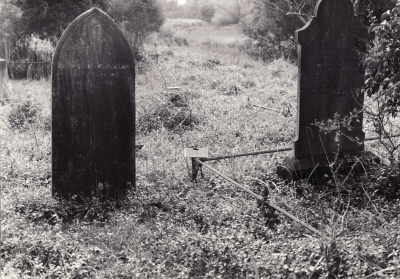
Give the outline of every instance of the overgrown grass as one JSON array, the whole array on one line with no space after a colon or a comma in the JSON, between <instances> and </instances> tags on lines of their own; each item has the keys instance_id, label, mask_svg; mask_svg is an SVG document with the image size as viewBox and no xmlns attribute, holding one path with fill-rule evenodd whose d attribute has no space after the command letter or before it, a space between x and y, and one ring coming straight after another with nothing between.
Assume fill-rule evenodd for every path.
<instances>
[{"instance_id":1,"label":"overgrown grass","mask_svg":"<svg viewBox=\"0 0 400 279\"><path fill-rule=\"evenodd\" d=\"M304 181L286 185L274 175L276 164L289 154L278 153L218 161L208 163L260 195L269 192L268 201L286 210L334 240L329 243L284 215L265 208L253 198L206 170L197 184L189 180L189 162L183 156L183 148L192 146L208 147L212 156L224 155L290 146L295 135L297 80L297 67L281 59L265 64L252 60L230 45L200 43L182 47L157 46L161 55L159 64L148 62L144 73L137 76L136 98L137 110L137 143L144 145L136 157L137 192L130 194L119 209L94 199L82 204L55 201L51 197L50 133L45 123L50 117L50 81L9 81L14 92L9 102L1 107L2 134L1 143L1 242L2 278L366 278L398 278L400 274L400 239L399 232L400 194L393 170L379 166L365 166L365 175L353 175L352 171L327 178L317 187ZM23 127L10 125L10 115L28 101L36 105L36 115L22 114L21 119L25 119ZM166 87L180 87L180 92L170 95Z\"/></svg>"}]
</instances>

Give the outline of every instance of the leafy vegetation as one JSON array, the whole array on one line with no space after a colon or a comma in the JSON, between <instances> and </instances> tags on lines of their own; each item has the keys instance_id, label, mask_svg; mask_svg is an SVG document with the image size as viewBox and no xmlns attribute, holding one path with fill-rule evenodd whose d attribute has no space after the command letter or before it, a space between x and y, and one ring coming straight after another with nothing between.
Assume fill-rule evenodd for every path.
<instances>
[{"instance_id":1,"label":"leafy vegetation","mask_svg":"<svg viewBox=\"0 0 400 279\"><path fill-rule=\"evenodd\" d=\"M251 39L252 47L249 52L253 55L265 61L282 57L297 58L297 49L294 40L295 30L299 29L305 25L314 15L314 8L319 0L304 0L300 1L294 0L256 0L252 6L250 13L241 19L239 23L244 34ZM365 25L369 25L369 16L371 15L379 17L382 13L395 6L396 0L380 0L372 1L356 0L351 2L353 3L355 13L359 15L361 20Z\"/></svg>"},{"instance_id":2,"label":"leafy vegetation","mask_svg":"<svg viewBox=\"0 0 400 279\"><path fill-rule=\"evenodd\" d=\"M119 204L103 201L98 197L78 203L51 199L50 142L51 135L45 124L50 116L50 81L9 81L12 90L9 101L0 108L2 143L1 198L2 212L1 243L2 277L7 278L243 278L359 278L396 278L400 276L399 218L400 214L398 181L392 169L374 164L334 171L335 175L314 186L304 181L286 185L273 174L276 165L287 154L278 153L217 161L209 164L259 194L265 196L267 201L284 209L333 239L331 243L317 236L281 213L277 212L204 169L202 178L195 184L189 180L189 164L183 156L183 148L191 146L209 147L211 156L223 155L290 146L295 134L297 67L282 59L267 64L253 60L241 52L238 45L218 43L206 44L192 40L189 46L168 45L156 40L160 63L146 61L146 71L137 75L137 143L145 145L136 154L137 192L131 192ZM24 122L24 129L11 129L10 116L23 109L28 101L38 106L34 122ZM195 120L186 127L171 116L181 112L190 112ZM382 147L376 142L367 147L384 158ZM181 87L180 93L168 94L166 87ZM293 116L277 113L289 107ZM260 105L277 110L266 110L252 105ZM162 110L169 112L168 117L163 117ZM168 121L175 123L169 129ZM354 169L362 169L358 175Z\"/></svg>"},{"instance_id":3,"label":"leafy vegetation","mask_svg":"<svg viewBox=\"0 0 400 279\"><path fill-rule=\"evenodd\" d=\"M400 107L400 31L400 25L398 19L400 15L400 1L399 6L382 14L382 23L373 23L370 27L370 32L374 32L376 36L368 57L364 63L366 66L366 86L365 93L369 96L378 95L382 103L381 108L385 113L395 117L399 111Z\"/></svg>"},{"instance_id":4,"label":"leafy vegetation","mask_svg":"<svg viewBox=\"0 0 400 279\"><path fill-rule=\"evenodd\" d=\"M161 11L161 9L156 0L132 0L128 1L120 0L112 0L105 11L118 23L127 38L136 57L140 52L140 50L146 38L153 32L158 32L165 20L164 16Z\"/></svg>"},{"instance_id":5,"label":"leafy vegetation","mask_svg":"<svg viewBox=\"0 0 400 279\"><path fill-rule=\"evenodd\" d=\"M144 42L144 40L150 33L159 31L165 19L156 0L132 0L128 1L114 0L110 1L106 0L57 0L51 1L39 0L35 1L13 0L7 0L0 3L0 16L5 19L1 24L0 40L2 41L0 48L0 56L5 57L9 60L20 61L33 57L37 60L37 54L32 53L32 49L33 38L37 38L50 41L54 47L62 34L69 24L78 16L92 7L97 7L108 13L117 23L121 28L128 39L135 54L138 53Z\"/></svg>"},{"instance_id":6,"label":"leafy vegetation","mask_svg":"<svg viewBox=\"0 0 400 279\"><path fill-rule=\"evenodd\" d=\"M391 136L400 133L400 126L398 122L398 113L400 110L400 27L399 23L400 7L400 1L398 1L396 7L382 14L378 20L372 13L370 19L372 23L369 28L369 32L375 35L364 63L365 73L365 85L364 90L365 94L373 99L373 102L368 102L365 110L369 119L373 124L376 133L381 136L380 140L389 153L389 158L393 167L398 168L400 165L400 155L397 154L400 147L400 142Z\"/></svg>"},{"instance_id":7,"label":"leafy vegetation","mask_svg":"<svg viewBox=\"0 0 400 279\"><path fill-rule=\"evenodd\" d=\"M196 184L190 181L190 162L183 157L183 147L209 147L210 156L215 156L289 147L296 133L297 67L283 58L263 63L247 56L248 46L237 40L196 35L185 37L189 32L178 35L189 41L188 45L175 43L175 32L166 32L144 46L147 54L155 50L160 56L157 64L145 57L138 65L142 69L136 77L137 143L144 146L136 152L136 192L129 192L125 200L116 202L104 201L101 196L69 201L56 200L51 197L51 83L47 80L8 80L9 98L0 106L1 163L1 277L9 278L400 278L400 183L398 170L385 162L393 157L383 142L366 142L366 148L380 157L382 164L371 161L354 161L331 167L332 175L326 175L313 186L306 180L286 184L275 176L275 167L288 153L276 153L216 161L209 164L275 205L307 223L331 240L318 236L290 218L233 186L204 168ZM376 40L385 44L386 36L396 28L394 17L383 16L393 29L384 23L373 31L383 33ZM376 126L365 120L366 137L375 135ZM394 62L389 61L388 78L395 78ZM390 59L397 59L388 47L380 50ZM381 86L370 96L376 96L391 88ZM381 71L385 60L378 55L375 61L380 63L376 71ZM180 93L168 93L166 87L180 87ZM372 98L368 102L371 108L377 107Z\"/></svg>"}]
</instances>

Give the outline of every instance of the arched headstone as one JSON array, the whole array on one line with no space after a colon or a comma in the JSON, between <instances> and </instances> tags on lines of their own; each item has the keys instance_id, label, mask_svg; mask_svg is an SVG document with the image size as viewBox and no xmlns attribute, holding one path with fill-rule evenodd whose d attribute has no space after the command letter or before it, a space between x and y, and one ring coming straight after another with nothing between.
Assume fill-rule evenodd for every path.
<instances>
[{"instance_id":1,"label":"arched headstone","mask_svg":"<svg viewBox=\"0 0 400 279\"><path fill-rule=\"evenodd\" d=\"M336 155L358 154L363 153L365 135L362 129L363 119L362 112L350 118L351 114L362 111L364 96L361 91L363 85L362 68L358 48L363 39L367 37L367 27L362 24L354 13L353 5L350 0L321 0L316 4L315 15L302 29L296 31L296 40L298 44L299 64L298 103L297 136L293 148L293 156L285 159L284 166L291 171L306 170L311 170L317 165L328 165L327 156L332 162ZM343 122L337 121L347 116L349 121Z\"/></svg>"},{"instance_id":2,"label":"arched headstone","mask_svg":"<svg viewBox=\"0 0 400 279\"><path fill-rule=\"evenodd\" d=\"M135 187L135 71L134 62L130 47L126 39L116 24L107 14L96 8L92 8L75 19L66 29L57 45L52 64L52 194L61 196L102 194L117 197L124 195L128 187Z\"/></svg>"}]
</instances>

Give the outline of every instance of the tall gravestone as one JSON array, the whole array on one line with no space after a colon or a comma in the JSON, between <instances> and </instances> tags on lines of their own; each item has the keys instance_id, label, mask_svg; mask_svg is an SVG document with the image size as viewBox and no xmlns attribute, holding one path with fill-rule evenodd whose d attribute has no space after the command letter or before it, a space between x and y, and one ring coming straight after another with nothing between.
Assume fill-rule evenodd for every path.
<instances>
[{"instance_id":1,"label":"tall gravestone","mask_svg":"<svg viewBox=\"0 0 400 279\"><path fill-rule=\"evenodd\" d=\"M106 14L95 7L75 19L66 29L57 45L52 64L52 194L67 197L77 194L88 196L94 194L104 194L108 196L117 197L124 195L128 187L135 186L135 72L134 62L130 47L125 37L114 21Z\"/></svg>"},{"instance_id":2,"label":"tall gravestone","mask_svg":"<svg viewBox=\"0 0 400 279\"><path fill-rule=\"evenodd\" d=\"M5 96L4 95L4 86L6 75L6 60L0 58L0 100L3 101Z\"/></svg>"},{"instance_id":3,"label":"tall gravestone","mask_svg":"<svg viewBox=\"0 0 400 279\"><path fill-rule=\"evenodd\" d=\"M311 170L317 165L328 165L327 157L332 161L338 155L350 155L363 153L365 135L362 129L363 116L361 112L354 116L354 112L360 112L363 106L364 96L360 91L363 84L362 69L358 49L367 35L367 29L354 14L353 6L350 0L321 0L316 4L315 15L302 29L296 31L296 40L298 44L299 64L297 137L294 142L292 157L286 158L282 167L278 167L278 173L289 170L293 175L295 171ZM343 121L344 117L348 121Z\"/></svg>"}]
</instances>

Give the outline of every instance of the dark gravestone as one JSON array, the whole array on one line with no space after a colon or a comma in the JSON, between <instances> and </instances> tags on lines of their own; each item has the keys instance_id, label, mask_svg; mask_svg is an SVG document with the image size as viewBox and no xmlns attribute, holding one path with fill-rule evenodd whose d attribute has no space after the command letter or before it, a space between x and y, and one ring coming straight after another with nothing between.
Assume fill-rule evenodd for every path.
<instances>
[{"instance_id":1,"label":"dark gravestone","mask_svg":"<svg viewBox=\"0 0 400 279\"><path fill-rule=\"evenodd\" d=\"M107 14L96 8L92 8L75 19L64 32L57 46L52 64L52 194L67 197L76 194L88 196L94 194L106 194L112 197L118 197L123 196L130 185L135 186L135 81L134 62L130 47L126 39L116 24Z\"/></svg>"},{"instance_id":2,"label":"dark gravestone","mask_svg":"<svg viewBox=\"0 0 400 279\"><path fill-rule=\"evenodd\" d=\"M296 40L298 44L299 62L298 107L297 137L294 143L293 152L293 157L285 159L283 166L291 172L302 170L311 170L317 165L328 165L327 156L331 161L338 155L363 154L365 134L362 130L362 112L345 122L339 120L345 117L349 117L352 113L362 110L364 97L360 90L363 84L362 71L359 54L357 48L362 45L362 41L367 35L367 29L354 14L353 6L350 0L321 0L316 4L315 15L302 29L296 31ZM283 170L279 167L278 172Z\"/></svg>"}]
</instances>

